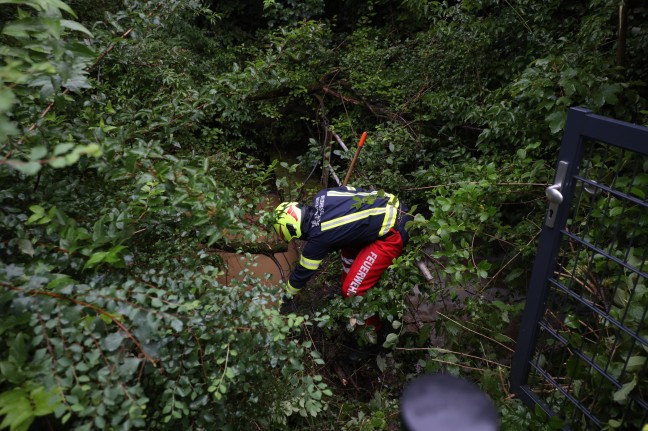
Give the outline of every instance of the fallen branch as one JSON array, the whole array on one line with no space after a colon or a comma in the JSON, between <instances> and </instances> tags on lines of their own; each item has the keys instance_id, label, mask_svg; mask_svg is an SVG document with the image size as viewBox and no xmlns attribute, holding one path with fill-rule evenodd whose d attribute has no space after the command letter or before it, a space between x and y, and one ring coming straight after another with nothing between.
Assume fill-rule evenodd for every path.
<instances>
[{"instance_id":1,"label":"fallen branch","mask_svg":"<svg viewBox=\"0 0 648 431\"><path fill-rule=\"evenodd\" d=\"M332 134L335 139L345 152L349 152L348 148L338 135L333 131L331 131Z\"/></svg>"},{"instance_id":2,"label":"fallen branch","mask_svg":"<svg viewBox=\"0 0 648 431\"><path fill-rule=\"evenodd\" d=\"M254 94L246 96L245 99L251 101L259 101L268 100L286 97L295 91L295 87L291 86L287 86L285 87L281 87L262 93ZM311 94L316 93L321 91L334 80L339 73L339 69L335 69L325 75L317 82L306 87L306 93Z\"/></svg>"},{"instance_id":3,"label":"fallen branch","mask_svg":"<svg viewBox=\"0 0 648 431\"><path fill-rule=\"evenodd\" d=\"M349 103L359 106L364 106L377 117L384 117L390 120L404 124L408 124L408 121L400 115L395 113L388 109L365 101L361 99L359 99L345 95L327 86L322 89L324 93L332 96Z\"/></svg>"},{"instance_id":4,"label":"fallen branch","mask_svg":"<svg viewBox=\"0 0 648 431\"><path fill-rule=\"evenodd\" d=\"M421 272L428 283L433 283L434 279L431 273L428 268L423 261L417 259L416 263Z\"/></svg>"},{"instance_id":5,"label":"fallen branch","mask_svg":"<svg viewBox=\"0 0 648 431\"><path fill-rule=\"evenodd\" d=\"M215 252L222 252L222 251L234 253L242 253L260 254L268 256L272 256L276 253L284 253L288 251L288 243L283 242L265 243L248 243L235 241L228 243L216 244L210 247L209 250ZM204 245L200 245L199 248L208 248Z\"/></svg>"}]
</instances>

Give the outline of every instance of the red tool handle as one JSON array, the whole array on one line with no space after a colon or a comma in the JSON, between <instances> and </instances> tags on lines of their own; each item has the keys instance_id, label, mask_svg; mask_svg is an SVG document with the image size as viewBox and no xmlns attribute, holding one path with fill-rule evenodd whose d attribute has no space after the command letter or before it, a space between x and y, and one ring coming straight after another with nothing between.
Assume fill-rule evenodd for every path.
<instances>
[{"instance_id":1,"label":"red tool handle","mask_svg":"<svg viewBox=\"0 0 648 431\"><path fill-rule=\"evenodd\" d=\"M358 157L360 151L362 147L363 146L367 136L367 132L363 132L363 134L362 134L356 150L355 154L345 178L342 184L344 186L346 186L350 177L352 171L354 167Z\"/></svg>"},{"instance_id":2,"label":"red tool handle","mask_svg":"<svg viewBox=\"0 0 648 431\"><path fill-rule=\"evenodd\" d=\"M363 146L365 141L367 137L367 132L363 132L363 134L362 134L359 142L358 147L359 148Z\"/></svg>"}]
</instances>

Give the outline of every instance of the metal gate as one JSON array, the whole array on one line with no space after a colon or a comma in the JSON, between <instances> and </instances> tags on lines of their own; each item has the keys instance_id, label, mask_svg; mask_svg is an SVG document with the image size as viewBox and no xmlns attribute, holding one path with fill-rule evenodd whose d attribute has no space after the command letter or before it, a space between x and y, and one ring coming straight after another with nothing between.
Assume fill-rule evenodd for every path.
<instances>
[{"instance_id":1,"label":"metal gate","mask_svg":"<svg viewBox=\"0 0 648 431\"><path fill-rule=\"evenodd\" d=\"M607 429L640 430L648 420L648 264L648 128L601 117L581 108L574 108L569 111L553 185L546 190L549 203L530 283L511 374L511 389L530 407L542 409L565 429L586 430Z\"/></svg>"}]
</instances>

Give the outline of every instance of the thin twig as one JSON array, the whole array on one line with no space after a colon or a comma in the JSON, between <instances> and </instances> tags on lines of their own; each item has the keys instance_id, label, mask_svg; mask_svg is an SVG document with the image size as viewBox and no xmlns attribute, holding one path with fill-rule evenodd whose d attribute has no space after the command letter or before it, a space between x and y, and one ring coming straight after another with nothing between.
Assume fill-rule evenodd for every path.
<instances>
[{"instance_id":1,"label":"thin twig","mask_svg":"<svg viewBox=\"0 0 648 431\"><path fill-rule=\"evenodd\" d=\"M495 280L496 280L500 273L519 256L522 252L522 250L520 250L505 264L497 271L486 284L483 289L485 289ZM526 245L527 246L529 246L536 238L541 232L541 230L540 229Z\"/></svg>"},{"instance_id":2,"label":"thin twig","mask_svg":"<svg viewBox=\"0 0 648 431\"><path fill-rule=\"evenodd\" d=\"M433 350L442 353L447 353L460 355L486 362L495 365L506 368L510 368L510 366L505 365L492 360L486 359L485 358L461 352L458 352L442 348L433 347L413 348L404 348L394 347L394 350L410 351L414 351Z\"/></svg>"},{"instance_id":3,"label":"thin twig","mask_svg":"<svg viewBox=\"0 0 648 431\"><path fill-rule=\"evenodd\" d=\"M499 376L502 388L504 391L506 395L507 400L511 395L508 389L508 387L504 378L502 374L502 369L498 369L498 376Z\"/></svg>"},{"instance_id":4,"label":"thin twig","mask_svg":"<svg viewBox=\"0 0 648 431\"><path fill-rule=\"evenodd\" d=\"M504 1L512 8L516 15L520 18L522 22L529 32L529 33L534 34L533 30L530 27L527 22L513 5L507 0Z\"/></svg>"},{"instance_id":5,"label":"thin twig","mask_svg":"<svg viewBox=\"0 0 648 431\"><path fill-rule=\"evenodd\" d=\"M441 363L453 366L456 366L471 370L483 372L485 370L481 368L472 367L458 363L455 363L438 359L436 358L427 358L430 360Z\"/></svg>"},{"instance_id":6,"label":"thin twig","mask_svg":"<svg viewBox=\"0 0 648 431\"><path fill-rule=\"evenodd\" d=\"M223 372L216 387L216 390L220 390L219 388L224 379L225 376L228 368L228 362L230 351L230 345L228 341L227 346L226 357L225 359Z\"/></svg>"},{"instance_id":7,"label":"thin twig","mask_svg":"<svg viewBox=\"0 0 648 431\"><path fill-rule=\"evenodd\" d=\"M462 182L455 182L437 185L431 186L427 186L411 188L403 188L402 190L412 191L419 190L424 190L433 189L450 186L459 185L480 185L483 181ZM499 186L525 186L546 187L550 185L546 183L530 183L512 182L506 183L498 182L496 183L489 183L486 185L490 186L494 185Z\"/></svg>"},{"instance_id":8,"label":"thin twig","mask_svg":"<svg viewBox=\"0 0 648 431\"><path fill-rule=\"evenodd\" d=\"M438 312L439 315L447 319L465 329L475 334L483 337L499 345L504 348L513 353L515 351L514 350L498 341L481 333L480 333L469 328L453 319L448 316L447 316L440 312Z\"/></svg>"},{"instance_id":9,"label":"thin twig","mask_svg":"<svg viewBox=\"0 0 648 431\"><path fill-rule=\"evenodd\" d=\"M471 241L470 254L472 263L477 273L477 274L479 278L479 269L477 265L475 260L474 245L475 239L477 235L478 230L475 230Z\"/></svg>"}]
</instances>

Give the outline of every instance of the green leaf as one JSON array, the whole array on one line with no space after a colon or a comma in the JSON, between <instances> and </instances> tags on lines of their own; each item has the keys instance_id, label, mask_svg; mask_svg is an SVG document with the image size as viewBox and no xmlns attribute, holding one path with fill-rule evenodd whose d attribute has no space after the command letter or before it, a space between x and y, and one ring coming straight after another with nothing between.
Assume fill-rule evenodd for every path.
<instances>
[{"instance_id":1,"label":"green leaf","mask_svg":"<svg viewBox=\"0 0 648 431\"><path fill-rule=\"evenodd\" d=\"M108 335L104 338L103 342L104 346L107 350L112 352L116 350L120 347L123 340L124 340L125 336L120 330L119 332L115 332Z\"/></svg>"},{"instance_id":2,"label":"green leaf","mask_svg":"<svg viewBox=\"0 0 648 431\"><path fill-rule=\"evenodd\" d=\"M83 268L84 269L92 268L105 260L107 255L108 255L108 252L97 252L93 254L92 254L90 258L86 263Z\"/></svg>"},{"instance_id":3,"label":"green leaf","mask_svg":"<svg viewBox=\"0 0 648 431\"><path fill-rule=\"evenodd\" d=\"M81 150L83 154L94 157L100 157L103 153L99 144L94 143L84 146L83 146Z\"/></svg>"},{"instance_id":4,"label":"green leaf","mask_svg":"<svg viewBox=\"0 0 648 431\"><path fill-rule=\"evenodd\" d=\"M616 105L618 102L618 98L617 94L621 93L622 89L622 86L616 83L614 84L603 84L601 88L601 93L605 103L612 105Z\"/></svg>"},{"instance_id":5,"label":"green leaf","mask_svg":"<svg viewBox=\"0 0 648 431\"><path fill-rule=\"evenodd\" d=\"M91 33L88 29L78 22L64 19L61 20L61 25L65 28L75 31L78 31L84 33L90 37L92 38L93 37Z\"/></svg>"},{"instance_id":6,"label":"green leaf","mask_svg":"<svg viewBox=\"0 0 648 431\"><path fill-rule=\"evenodd\" d=\"M226 371L225 372L225 376L230 379L234 379L235 378L235 374L232 369L231 367L227 367Z\"/></svg>"},{"instance_id":7,"label":"green leaf","mask_svg":"<svg viewBox=\"0 0 648 431\"><path fill-rule=\"evenodd\" d=\"M9 111L14 103L15 103L16 99L13 92L8 89L4 88L0 90L0 112Z\"/></svg>"},{"instance_id":8,"label":"green leaf","mask_svg":"<svg viewBox=\"0 0 648 431\"><path fill-rule=\"evenodd\" d=\"M13 362L5 361L0 361L0 374L5 377L6 380L12 383L18 384L22 383L22 377L19 372L18 368Z\"/></svg>"},{"instance_id":9,"label":"green leaf","mask_svg":"<svg viewBox=\"0 0 648 431\"><path fill-rule=\"evenodd\" d=\"M622 424L621 422L613 419L610 419L608 422L609 427L614 428L612 429L620 428Z\"/></svg>"},{"instance_id":10,"label":"green leaf","mask_svg":"<svg viewBox=\"0 0 648 431\"><path fill-rule=\"evenodd\" d=\"M57 145L56 146L53 153L54 156L58 156L68 152L71 149L76 145L73 143L62 143Z\"/></svg>"},{"instance_id":11,"label":"green leaf","mask_svg":"<svg viewBox=\"0 0 648 431\"><path fill-rule=\"evenodd\" d=\"M29 160L30 158L30 161L34 161L39 160L43 158L47 155L47 148L44 146L39 146L31 149Z\"/></svg>"},{"instance_id":12,"label":"green leaf","mask_svg":"<svg viewBox=\"0 0 648 431\"><path fill-rule=\"evenodd\" d=\"M632 187L630 193L642 199L645 199L646 196L644 192L641 188L637 187Z\"/></svg>"},{"instance_id":13,"label":"green leaf","mask_svg":"<svg viewBox=\"0 0 648 431\"><path fill-rule=\"evenodd\" d=\"M393 333L389 333L386 337L386 339L384 343L383 342L383 347L388 348L390 348L397 344L398 338L398 334Z\"/></svg>"},{"instance_id":14,"label":"green leaf","mask_svg":"<svg viewBox=\"0 0 648 431\"><path fill-rule=\"evenodd\" d=\"M48 0L48 2L59 9L67 12L71 15L76 18L77 17L75 13L73 11L67 4L60 0Z\"/></svg>"},{"instance_id":15,"label":"green leaf","mask_svg":"<svg viewBox=\"0 0 648 431\"><path fill-rule=\"evenodd\" d=\"M17 4L26 5L32 7L37 10L45 10L44 7L44 3L40 2L36 3L34 1L28 0L0 0L0 4Z\"/></svg>"},{"instance_id":16,"label":"green leaf","mask_svg":"<svg viewBox=\"0 0 648 431\"><path fill-rule=\"evenodd\" d=\"M113 107L111 101L112 100L108 100L106 106L106 112L110 114L116 114L117 112Z\"/></svg>"},{"instance_id":17,"label":"green leaf","mask_svg":"<svg viewBox=\"0 0 648 431\"><path fill-rule=\"evenodd\" d=\"M386 368L386 358L382 355L378 355L376 358L376 363L378 367L381 372L384 372Z\"/></svg>"},{"instance_id":18,"label":"green leaf","mask_svg":"<svg viewBox=\"0 0 648 431\"><path fill-rule=\"evenodd\" d=\"M122 365L120 365L119 370L119 375L126 377L131 377L135 372L140 365L142 360L138 358L125 358Z\"/></svg>"},{"instance_id":19,"label":"green leaf","mask_svg":"<svg viewBox=\"0 0 648 431\"><path fill-rule=\"evenodd\" d=\"M34 33L38 33L41 29L41 25L30 25L24 22L11 22L6 24L2 30L2 34L8 36L15 38L28 38L30 32Z\"/></svg>"},{"instance_id":20,"label":"green leaf","mask_svg":"<svg viewBox=\"0 0 648 431\"><path fill-rule=\"evenodd\" d=\"M42 26L47 30L50 36L56 39L60 38L62 32L60 18L58 17L41 17L39 21Z\"/></svg>"},{"instance_id":21,"label":"green leaf","mask_svg":"<svg viewBox=\"0 0 648 431\"><path fill-rule=\"evenodd\" d=\"M44 416L52 413L60 406L60 399L57 393L53 391L48 392L41 386L34 389L28 394L22 389L16 389L0 394L0 416L5 415L4 419L0 425L0 430L8 426L10 431L26 431L34 420L35 416Z\"/></svg>"},{"instance_id":22,"label":"green leaf","mask_svg":"<svg viewBox=\"0 0 648 431\"><path fill-rule=\"evenodd\" d=\"M626 367L626 371L629 372L633 372L640 371L645 363L646 363L646 357L642 356L631 356L628 360L627 366Z\"/></svg>"},{"instance_id":23,"label":"green leaf","mask_svg":"<svg viewBox=\"0 0 648 431\"><path fill-rule=\"evenodd\" d=\"M637 383L636 377L635 375L632 381L624 384L621 389L620 389L613 394L613 400L618 403L625 404L628 399L630 392L635 388Z\"/></svg>"},{"instance_id":24,"label":"green leaf","mask_svg":"<svg viewBox=\"0 0 648 431\"><path fill-rule=\"evenodd\" d=\"M14 168L19 171L29 176L35 175L39 172L42 167L40 163L35 161L25 162L10 159L7 163Z\"/></svg>"},{"instance_id":25,"label":"green leaf","mask_svg":"<svg viewBox=\"0 0 648 431\"><path fill-rule=\"evenodd\" d=\"M545 120L549 123L549 128L550 126L551 133L555 134L563 130L566 121L567 115L566 111L555 111L547 116Z\"/></svg>"},{"instance_id":26,"label":"green leaf","mask_svg":"<svg viewBox=\"0 0 648 431\"><path fill-rule=\"evenodd\" d=\"M79 73L65 80L62 85L67 88L71 91L76 92L79 90L87 88L91 88L91 86L86 78L83 74Z\"/></svg>"},{"instance_id":27,"label":"green leaf","mask_svg":"<svg viewBox=\"0 0 648 431\"><path fill-rule=\"evenodd\" d=\"M29 427L35 418L31 404L27 393L21 389L14 389L0 394L0 416L4 414L4 419L0 424L0 430L8 427L10 431L27 431Z\"/></svg>"},{"instance_id":28,"label":"green leaf","mask_svg":"<svg viewBox=\"0 0 648 431\"><path fill-rule=\"evenodd\" d=\"M183 328L183 323L181 320L177 319L172 319L171 323L171 327L177 332L181 332Z\"/></svg>"},{"instance_id":29,"label":"green leaf","mask_svg":"<svg viewBox=\"0 0 648 431\"><path fill-rule=\"evenodd\" d=\"M610 217L614 217L619 215L623 212L623 208L619 206L617 206L610 209L609 214Z\"/></svg>"},{"instance_id":30,"label":"green leaf","mask_svg":"<svg viewBox=\"0 0 648 431\"><path fill-rule=\"evenodd\" d=\"M23 333L19 333L14 340L10 345L10 349L9 354L11 361L15 364L19 366L23 365L26 361L27 357L27 351L26 347L25 342L26 335Z\"/></svg>"},{"instance_id":31,"label":"green leaf","mask_svg":"<svg viewBox=\"0 0 648 431\"><path fill-rule=\"evenodd\" d=\"M106 427L106 423L104 418L100 416L96 416L94 422L97 427L97 429L105 429Z\"/></svg>"},{"instance_id":32,"label":"green leaf","mask_svg":"<svg viewBox=\"0 0 648 431\"><path fill-rule=\"evenodd\" d=\"M61 157L56 157L49 159L48 164L52 167L56 169L62 168L68 166L68 164L65 158Z\"/></svg>"},{"instance_id":33,"label":"green leaf","mask_svg":"<svg viewBox=\"0 0 648 431\"><path fill-rule=\"evenodd\" d=\"M21 252L32 257L34 256L34 249L32 244L30 240L26 239L20 239L18 242L18 247Z\"/></svg>"},{"instance_id":34,"label":"green leaf","mask_svg":"<svg viewBox=\"0 0 648 431\"><path fill-rule=\"evenodd\" d=\"M44 416L53 413L58 408L61 403L60 397L57 391L54 390L47 392L44 387L38 387L30 393L31 402L33 403L34 413L35 416Z\"/></svg>"},{"instance_id":35,"label":"green leaf","mask_svg":"<svg viewBox=\"0 0 648 431\"><path fill-rule=\"evenodd\" d=\"M3 115L0 109L0 143L4 142L11 136L18 135L18 130L15 124L10 121Z\"/></svg>"},{"instance_id":36,"label":"green leaf","mask_svg":"<svg viewBox=\"0 0 648 431\"><path fill-rule=\"evenodd\" d=\"M32 224L45 217L45 211L43 207L39 205L33 205L28 208L34 213L29 218L27 221L27 224Z\"/></svg>"}]
</instances>

